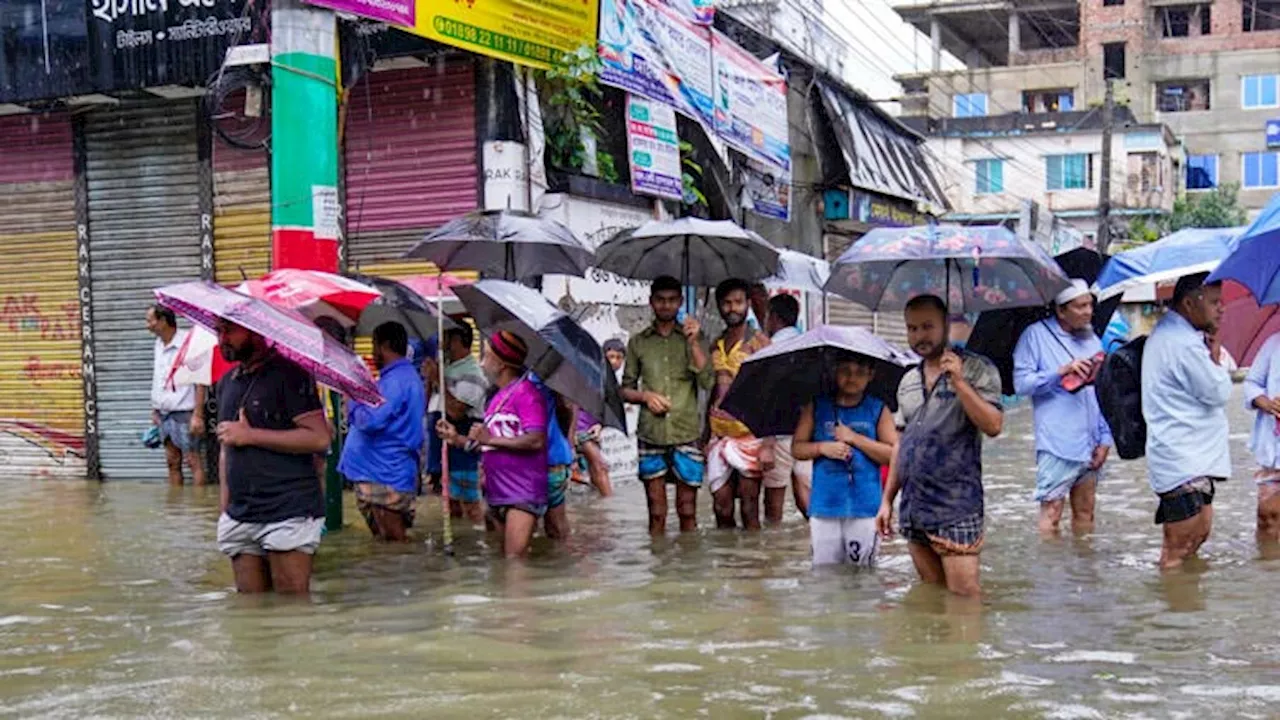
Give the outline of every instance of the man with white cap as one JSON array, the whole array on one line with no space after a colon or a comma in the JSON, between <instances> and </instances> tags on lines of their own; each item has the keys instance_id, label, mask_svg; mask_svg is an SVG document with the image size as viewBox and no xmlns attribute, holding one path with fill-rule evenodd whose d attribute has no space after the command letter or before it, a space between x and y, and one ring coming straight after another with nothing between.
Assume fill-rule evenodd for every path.
<instances>
[{"instance_id":1,"label":"man with white cap","mask_svg":"<svg viewBox=\"0 0 1280 720\"><path fill-rule=\"evenodd\" d=\"M1014 350L1014 383L1017 394L1031 398L1034 412L1037 475L1034 499L1040 503L1039 528L1043 535L1056 535L1068 497L1072 508L1072 530L1080 534L1093 529L1097 480L1112 443L1110 430L1100 411L1092 381L1101 360L1102 346L1092 327L1094 299L1085 281L1076 279L1054 299L1054 316L1034 323L1024 331Z\"/></svg>"}]
</instances>

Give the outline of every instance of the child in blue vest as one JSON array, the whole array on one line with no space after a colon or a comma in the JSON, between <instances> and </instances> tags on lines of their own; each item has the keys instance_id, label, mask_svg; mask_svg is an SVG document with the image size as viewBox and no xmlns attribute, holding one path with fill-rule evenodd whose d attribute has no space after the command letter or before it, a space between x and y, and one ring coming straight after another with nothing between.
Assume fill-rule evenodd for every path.
<instances>
[{"instance_id":1,"label":"child in blue vest","mask_svg":"<svg viewBox=\"0 0 1280 720\"><path fill-rule=\"evenodd\" d=\"M865 393L874 375L873 361L862 356L851 355L837 362L835 369L836 393L819 397L803 409L793 437L792 452L797 460L814 460L809 524L814 565L834 564L873 565L879 546L875 520L881 501L880 467L889 463L899 438L892 415L883 402Z\"/></svg>"}]
</instances>

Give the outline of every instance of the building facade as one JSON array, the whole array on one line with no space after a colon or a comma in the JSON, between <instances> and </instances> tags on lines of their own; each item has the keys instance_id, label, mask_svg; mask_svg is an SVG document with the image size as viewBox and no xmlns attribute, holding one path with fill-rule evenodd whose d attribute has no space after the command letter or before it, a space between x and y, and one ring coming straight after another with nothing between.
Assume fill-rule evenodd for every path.
<instances>
[{"instance_id":1,"label":"building facade","mask_svg":"<svg viewBox=\"0 0 1280 720\"><path fill-rule=\"evenodd\" d=\"M1191 193L1229 184L1240 186L1240 203L1252 212L1262 207L1280 185L1280 128L1267 129L1280 123L1280 4L1269 0L1219 0L1199 3L1164 0L1096 0L992 3L967 0L897 5L898 13L932 39L934 63L929 71L901 76L904 115L955 118L1082 111L1100 107L1107 79L1113 80L1118 105L1127 107L1138 124L1165 124L1184 146L1186 158L1177 184ZM945 49L967 65L963 70L942 71L941 58Z\"/></svg>"}]
</instances>

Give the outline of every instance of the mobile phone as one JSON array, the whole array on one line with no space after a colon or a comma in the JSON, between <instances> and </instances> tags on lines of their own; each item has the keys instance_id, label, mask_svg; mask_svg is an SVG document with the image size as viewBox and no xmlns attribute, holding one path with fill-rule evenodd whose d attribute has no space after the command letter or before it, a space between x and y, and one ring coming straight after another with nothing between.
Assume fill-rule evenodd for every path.
<instances>
[{"instance_id":1,"label":"mobile phone","mask_svg":"<svg viewBox=\"0 0 1280 720\"><path fill-rule=\"evenodd\" d=\"M682 306L678 311L675 319L676 323L682 325L685 321L687 317L685 310Z\"/></svg>"}]
</instances>

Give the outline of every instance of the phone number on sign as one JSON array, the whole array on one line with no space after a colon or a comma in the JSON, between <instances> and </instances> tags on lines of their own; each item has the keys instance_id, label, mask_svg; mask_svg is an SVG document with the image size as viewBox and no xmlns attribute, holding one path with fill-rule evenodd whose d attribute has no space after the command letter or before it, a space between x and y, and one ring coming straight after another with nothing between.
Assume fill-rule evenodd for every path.
<instances>
[{"instance_id":1,"label":"phone number on sign","mask_svg":"<svg viewBox=\"0 0 1280 720\"><path fill-rule=\"evenodd\" d=\"M442 36L499 52L549 64L557 61L565 55L565 51L495 32L441 16L436 16L433 20L433 29Z\"/></svg>"}]
</instances>

